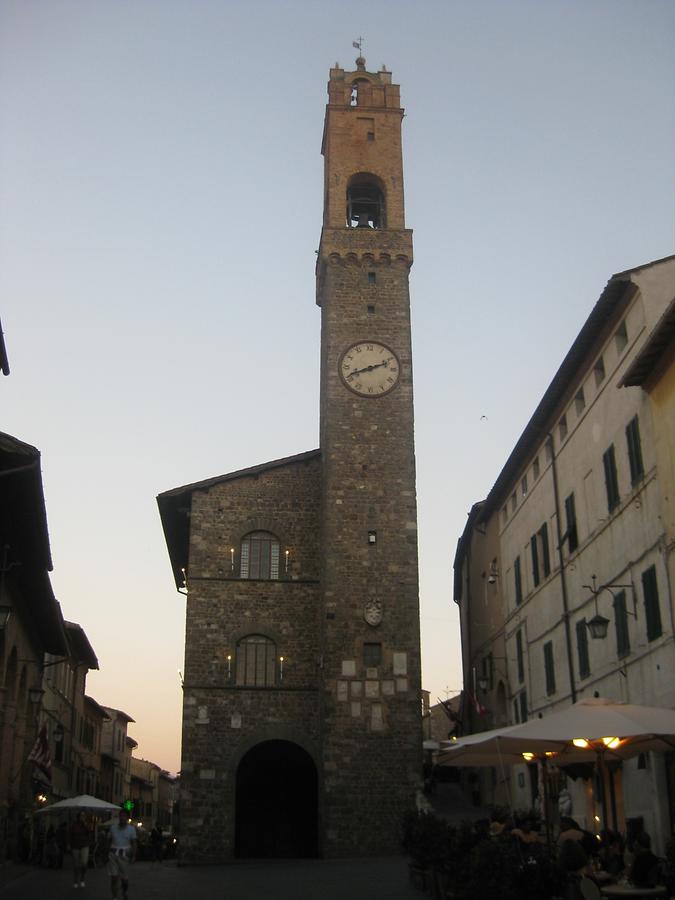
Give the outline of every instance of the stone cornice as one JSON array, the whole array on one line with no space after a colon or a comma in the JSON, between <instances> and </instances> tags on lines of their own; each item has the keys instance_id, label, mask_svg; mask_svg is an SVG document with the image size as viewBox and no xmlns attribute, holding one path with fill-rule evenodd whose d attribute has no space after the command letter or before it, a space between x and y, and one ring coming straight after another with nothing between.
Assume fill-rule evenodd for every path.
<instances>
[{"instance_id":1,"label":"stone cornice","mask_svg":"<svg viewBox=\"0 0 675 900\"><path fill-rule=\"evenodd\" d=\"M323 228L319 251L319 260L351 260L357 262L367 261L388 263L401 260L411 267L413 261L412 230L408 229L399 230L355 228Z\"/></svg>"}]
</instances>

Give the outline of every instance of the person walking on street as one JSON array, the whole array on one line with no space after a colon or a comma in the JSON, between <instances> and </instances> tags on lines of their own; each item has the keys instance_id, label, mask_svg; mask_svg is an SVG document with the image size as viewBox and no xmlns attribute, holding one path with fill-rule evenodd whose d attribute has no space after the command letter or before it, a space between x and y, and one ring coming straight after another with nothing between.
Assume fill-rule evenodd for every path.
<instances>
[{"instance_id":1,"label":"person walking on street","mask_svg":"<svg viewBox=\"0 0 675 900\"><path fill-rule=\"evenodd\" d=\"M162 863L162 850L163 838L162 831L158 822L157 822L153 828L150 836L152 855L152 862Z\"/></svg>"},{"instance_id":2,"label":"person walking on street","mask_svg":"<svg viewBox=\"0 0 675 900\"><path fill-rule=\"evenodd\" d=\"M127 811L120 809L118 823L113 824L110 828L109 843L108 871L110 876L112 896L113 900L127 900L129 885L129 866L135 861L137 842L136 828L128 823L128 816ZM120 882L122 890L122 897L120 898L119 892Z\"/></svg>"},{"instance_id":3,"label":"person walking on street","mask_svg":"<svg viewBox=\"0 0 675 900\"><path fill-rule=\"evenodd\" d=\"M88 862L90 841L91 837L86 822L84 812L80 811L77 816L70 829L69 838L74 870L74 888L85 888L85 878Z\"/></svg>"}]
</instances>

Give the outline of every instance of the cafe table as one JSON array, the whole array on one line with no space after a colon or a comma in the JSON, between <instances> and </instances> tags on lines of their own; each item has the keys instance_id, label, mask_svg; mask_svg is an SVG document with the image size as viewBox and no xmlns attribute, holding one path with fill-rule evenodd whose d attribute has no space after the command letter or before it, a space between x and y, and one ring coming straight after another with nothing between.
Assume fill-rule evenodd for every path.
<instances>
[{"instance_id":1,"label":"cafe table","mask_svg":"<svg viewBox=\"0 0 675 900\"><path fill-rule=\"evenodd\" d=\"M628 884L615 884L604 886L600 888L602 898L634 898L638 900L655 897L668 897L668 892L666 886L646 887L640 887Z\"/></svg>"}]
</instances>

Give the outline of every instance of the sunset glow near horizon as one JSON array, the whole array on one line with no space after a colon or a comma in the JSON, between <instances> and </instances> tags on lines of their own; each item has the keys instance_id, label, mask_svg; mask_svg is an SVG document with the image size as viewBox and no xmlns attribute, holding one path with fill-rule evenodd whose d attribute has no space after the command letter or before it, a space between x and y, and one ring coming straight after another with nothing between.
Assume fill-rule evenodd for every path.
<instances>
[{"instance_id":1,"label":"sunset glow near horizon","mask_svg":"<svg viewBox=\"0 0 675 900\"><path fill-rule=\"evenodd\" d=\"M361 34L369 71L385 63L402 89L407 227L412 228L416 261L411 274L419 524L423 683L433 701L462 687L458 618L452 599L452 560L469 508L488 493L514 444L611 274L675 252L672 148L675 144L675 6L666 2L426 2L413 8L399 0L343 3L338 27L330 6L313 2L111 2L3 0L0 14L0 311L12 374L0 380L1 430L40 448L54 569L51 579L65 618L84 627L101 669L88 675L87 693L133 717L137 754L173 772L179 771L185 600L175 589L155 501L160 491L318 447L319 312L315 305L314 267L322 220L323 168L320 147L329 67L354 65L353 41Z\"/></svg>"}]
</instances>

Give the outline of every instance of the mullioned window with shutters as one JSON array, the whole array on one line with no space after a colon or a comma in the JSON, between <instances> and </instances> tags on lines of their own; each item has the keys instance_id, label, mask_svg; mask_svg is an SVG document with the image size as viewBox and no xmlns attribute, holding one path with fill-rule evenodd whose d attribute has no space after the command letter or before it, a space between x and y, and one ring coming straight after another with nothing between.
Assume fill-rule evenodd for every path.
<instances>
[{"instance_id":1,"label":"mullioned window with shutters","mask_svg":"<svg viewBox=\"0 0 675 900\"><path fill-rule=\"evenodd\" d=\"M279 576L279 566L280 548L279 541L275 535L269 532L257 531L245 535L241 542L240 557L240 578L247 579L278 580Z\"/></svg>"},{"instance_id":2,"label":"mullioned window with shutters","mask_svg":"<svg viewBox=\"0 0 675 900\"><path fill-rule=\"evenodd\" d=\"M242 687L273 687L276 683L276 667L277 659L275 642L266 636L258 634L244 636L237 644L236 665L236 685Z\"/></svg>"}]
</instances>

